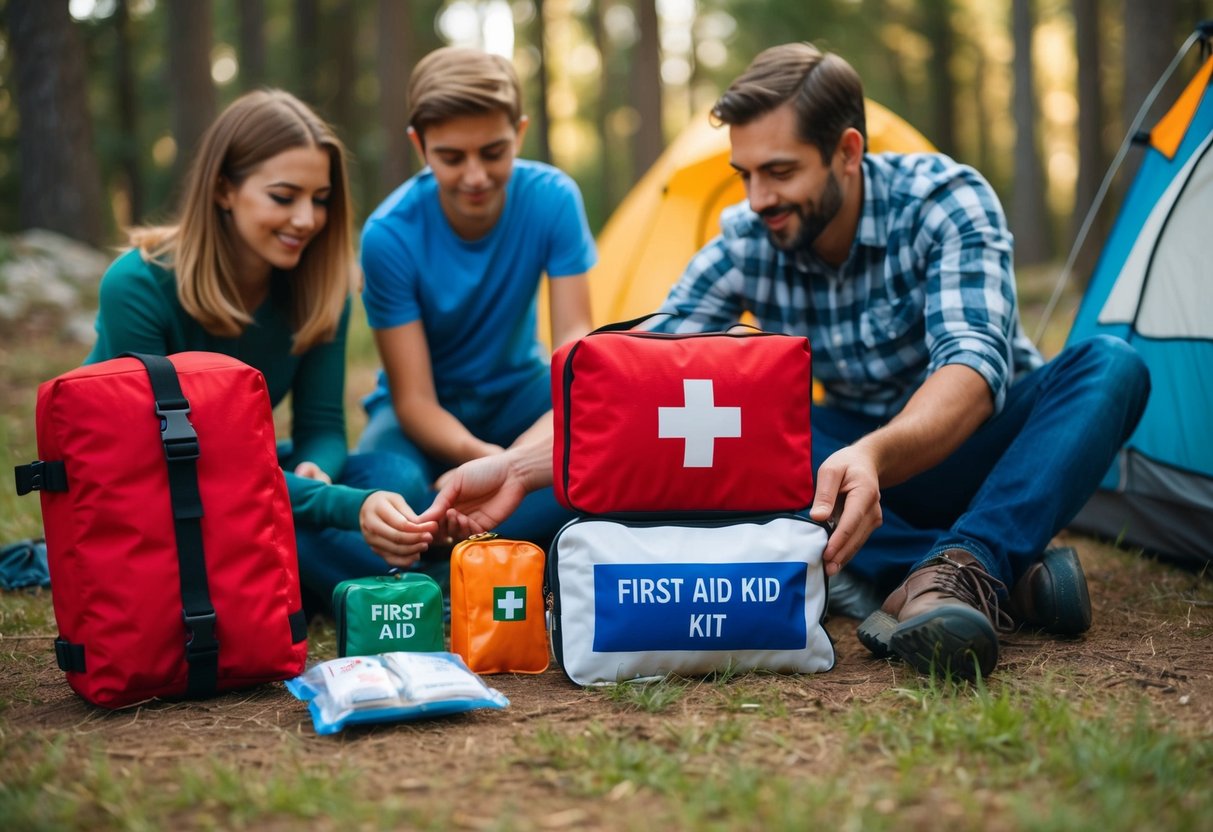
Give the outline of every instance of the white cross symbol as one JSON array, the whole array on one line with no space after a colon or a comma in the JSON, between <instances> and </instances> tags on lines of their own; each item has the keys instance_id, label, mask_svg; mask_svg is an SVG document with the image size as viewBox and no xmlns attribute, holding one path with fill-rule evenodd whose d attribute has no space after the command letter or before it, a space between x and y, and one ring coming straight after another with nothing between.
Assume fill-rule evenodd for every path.
<instances>
[{"instance_id":1,"label":"white cross symbol","mask_svg":"<svg viewBox=\"0 0 1213 832\"><path fill-rule=\"evenodd\" d=\"M515 612L523 607L524 603L523 599L514 594L516 593L511 589L506 592L497 602L497 607L504 611L506 620L513 620L515 617Z\"/></svg>"},{"instance_id":2,"label":"white cross symbol","mask_svg":"<svg viewBox=\"0 0 1213 832\"><path fill-rule=\"evenodd\" d=\"M714 441L718 438L741 438L741 407L715 407L714 402L713 382L709 379L683 379L685 407L658 407L658 438L681 438L686 440L683 467L713 467Z\"/></svg>"}]
</instances>

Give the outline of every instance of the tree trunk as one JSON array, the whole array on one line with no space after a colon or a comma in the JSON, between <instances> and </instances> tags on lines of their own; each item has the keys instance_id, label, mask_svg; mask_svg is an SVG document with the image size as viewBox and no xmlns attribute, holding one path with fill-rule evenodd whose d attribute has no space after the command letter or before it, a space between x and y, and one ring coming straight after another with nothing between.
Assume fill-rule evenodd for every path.
<instances>
[{"instance_id":1,"label":"tree trunk","mask_svg":"<svg viewBox=\"0 0 1213 832\"><path fill-rule=\"evenodd\" d=\"M241 0L237 4L239 19L238 39L241 87L246 91L259 88L266 83L266 57L264 0Z\"/></svg>"},{"instance_id":2,"label":"tree trunk","mask_svg":"<svg viewBox=\"0 0 1213 832\"><path fill-rule=\"evenodd\" d=\"M352 0L336 0L330 4L327 16L325 53L333 62L332 85L324 97L322 109L340 135L351 141L359 134L357 97L354 93L358 69L355 45L358 22L358 13Z\"/></svg>"},{"instance_id":3,"label":"tree trunk","mask_svg":"<svg viewBox=\"0 0 1213 832\"><path fill-rule=\"evenodd\" d=\"M410 175L413 169L411 143L407 137L408 118L410 103L406 100L410 71L416 60L416 47L413 35L411 0L378 0L378 15L377 68L379 80L378 120L382 138L382 145L379 180L373 196L376 203Z\"/></svg>"},{"instance_id":4,"label":"tree trunk","mask_svg":"<svg viewBox=\"0 0 1213 832\"><path fill-rule=\"evenodd\" d=\"M143 222L144 207L142 174L139 159L138 118L138 91L133 69L132 46L128 0L118 0L112 20L115 34L115 49L117 66L116 95L121 142L118 152L118 164L123 181L123 188L127 195L128 216L120 220L130 225L137 225Z\"/></svg>"},{"instance_id":5,"label":"tree trunk","mask_svg":"<svg viewBox=\"0 0 1213 832\"><path fill-rule=\"evenodd\" d=\"M934 144L943 152L953 156L957 153L955 133L955 104L956 86L951 69L955 48L955 38L951 22L952 4L949 0L930 0L923 8L923 33L932 45L933 53L927 64L932 117L931 124L931 137Z\"/></svg>"},{"instance_id":6,"label":"tree trunk","mask_svg":"<svg viewBox=\"0 0 1213 832\"><path fill-rule=\"evenodd\" d=\"M410 0L413 10L413 30L412 37L414 45L414 62L430 52L444 45L444 41L440 37L434 24L441 10L445 5L445 0Z\"/></svg>"},{"instance_id":7,"label":"tree trunk","mask_svg":"<svg viewBox=\"0 0 1213 832\"><path fill-rule=\"evenodd\" d=\"M201 136L216 116L216 95L211 75L210 51L212 46L212 0L169 0L167 7L170 88L173 131L176 148L174 167L176 181L180 181Z\"/></svg>"},{"instance_id":8,"label":"tree trunk","mask_svg":"<svg viewBox=\"0 0 1213 832\"><path fill-rule=\"evenodd\" d=\"M992 182L999 177L1005 181L1006 171L995 167L990 128L991 116L986 89L988 81L989 65L984 51L978 43L974 49L974 73L972 95L976 147L975 154L978 168L986 178Z\"/></svg>"},{"instance_id":9,"label":"tree trunk","mask_svg":"<svg viewBox=\"0 0 1213 832\"><path fill-rule=\"evenodd\" d=\"M875 46L878 57L872 62L887 80L891 93L889 99L880 101L898 114L907 114L911 96L902 57L892 43L882 41ZM864 16L871 20L880 21L884 24L898 23L902 15L893 4L883 0L863 0L862 7ZM928 129L926 137L935 144L936 138ZM919 124L915 126L925 129L925 125Z\"/></svg>"},{"instance_id":10,"label":"tree trunk","mask_svg":"<svg viewBox=\"0 0 1213 832\"><path fill-rule=\"evenodd\" d=\"M604 18L608 0L592 0L588 11L593 40L600 57L600 70L596 105L594 109L594 120L599 142L599 168L598 207L597 214L604 223L615 205L612 183L611 137L609 125L611 79L610 66L612 49L605 29Z\"/></svg>"},{"instance_id":11,"label":"tree trunk","mask_svg":"<svg viewBox=\"0 0 1213 832\"><path fill-rule=\"evenodd\" d=\"M316 81L317 76L316 69L320 57L319 40L319 23L318 0L295 0L293 16L293 36L295 47L295 58L296 76L291 86L298 96L312 106L318 107L320 103Z\"/></svg>"},{"instance_id":12,"label":"tree trunk","mask_svg":"<svg viewBox=\"0 0 1213 832\"><path fill-rule=\"evenodd\" d=\"M630 70L631 100L638 113L638 128L633 139L633 180L638 180L656 160L664 148L664 137L662 123L662 92L660 67L659 26L655 0L637 0L636 11L639 38L634 46Z\"/></svg>"},{"instance_id":13,"label":"tree trunk","mask_svg":"<svg viewBox=\"0 0 1213 832\"><path fill-rule=\"evenodd\" d=\"M1128 130L1151 90L1174 57L1178 45L1174 37L1177 28L1175 3L1156 3L1151 0L1124 0L1124 81L1122 105L1123 133ZM1168 87L1161 92L1139 128L1147 132L1173 101L1183 81L1174 76ZM1120 187L1126 187L1135 174L1141 158L1140 152L1127 154L1118 174Z\"/></svg>"},{"instance_id":14,"label":"tree trunk","mask_svg":"<svg viewBox=\"0 0 1213 832\"><path fill-rule=\"evenodd\" d=\"M1103 148L1102 131L1104 120L1101 86L1099 0L1072 0L1076 37L1078 115L1077 132L1078 168L1070 238L1074 242L1095 198L1108 163ZM1087 240L1075 263L1074 272L1081 276L1088 275L1107 229L1103 210L1089 229Z\"/></svg>"},{"instance_id":15,"label":"tree trunk","mask_svg":"<svg viewBox=\"0 0 1213 832\"><path fill-rule=\"evenodd\" d=\"M1178 45L1174 39L1177 26L1175 3L1156 3L1154 0L1124 0L1125 47L1124 52L1124 91L1122 115L1126 130L1132 122L1142 104L1174 56ZM1174 97L1163 92L1150 112L1153 117L1161 116ZM1143 124L1143 129L1149 129L1154 119L1149 117ZM1178 82L1172 82L1172 88L1178 88Z\"/></svg>"},{"instance_id":16,"label":"tree trunk","mask_svg":"<svg viewBox=\"0 0 1213 832\"><path fill-rule=\"evenodd\" d=\"M1013 109L1016 126L1016 141L1014 155L1014 190L1010 227L1015 236L1015 258L1017 263L1024 265L1043 262L1051 256L1048 215L1045 194L1045 184L1036 134L1037 114L1036 98L1033 84L1032 51L1033 13L1031 0L1013 0L1014 78L1014 94Z\"/></svg>"},{"instance_id":17,"label":"tree trunk","mask_svg":"<svg viewBox=\"0 0 1213 832\"><path fill-rule=\"evenodd\" d=\"M68 10L68 0L9 0L7 7L9 45L13 52L13 71L19 120L20 186L18 213L21 228L47 228L97 246L103 242L101 182L88 106L82 46Z\"/></svg>"},{"instance_id":18,"label":"tree trunk","mask_svg":"<svg viewBox=\"0 0 1213 832\"><path fill-rule=\"evenodd\" d=\"M552 158L550 140L550 116L548 104L549 83L546 44L545 5L544 0L535 0L534 35L534 45L538 55L537 79L538 89L535 110L535 122L537 155L540 160L551 164Z\"/></svg>"}]
</instances>

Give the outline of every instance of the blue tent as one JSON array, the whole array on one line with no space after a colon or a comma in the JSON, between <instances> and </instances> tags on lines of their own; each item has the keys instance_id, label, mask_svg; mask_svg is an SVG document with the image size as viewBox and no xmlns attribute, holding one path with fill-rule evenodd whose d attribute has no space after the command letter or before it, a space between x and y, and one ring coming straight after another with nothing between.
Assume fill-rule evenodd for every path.
<instances>
[{"instance_id":1,"label":"blue tent","mask_svg":"<svg viewBox=\"0 0 1213 832\"><path fill-rule=\"evenodd\" d=\"M1082 301L1069 338L1071 342L1100 332L1120 336L1134 345L1151 368L1152 394L1140 425L1073 526L1144 550L1199 565L1213 560L1213 258L1210 254L1213 234L1213 57L1210 53L1213 21L1202 24L1190 44L1199 43L1206 59L1173 107L1149 132L1141 166L1127 194Z\"/></svg>"}]
</instances>

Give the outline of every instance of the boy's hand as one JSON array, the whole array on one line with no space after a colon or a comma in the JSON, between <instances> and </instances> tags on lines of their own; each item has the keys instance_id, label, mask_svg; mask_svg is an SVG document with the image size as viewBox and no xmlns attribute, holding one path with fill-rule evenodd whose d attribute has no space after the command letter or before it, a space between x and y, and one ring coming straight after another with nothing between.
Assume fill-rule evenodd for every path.
<instances>
[{"instance_id":1,"label":"boy's hand","mask_svg":"<svg viewBox=\"0 0 1213 832\"><path fill-rule=\"evenodd\" d=\"M439 523L445 537L459 539L494 528L506 519L521 502L526 493L525 487L511 466L506 455L499 454L474 460L444 474L440 481L440 490L432 505L420 515L421 519Z\"/></svg>"}]
</instances>

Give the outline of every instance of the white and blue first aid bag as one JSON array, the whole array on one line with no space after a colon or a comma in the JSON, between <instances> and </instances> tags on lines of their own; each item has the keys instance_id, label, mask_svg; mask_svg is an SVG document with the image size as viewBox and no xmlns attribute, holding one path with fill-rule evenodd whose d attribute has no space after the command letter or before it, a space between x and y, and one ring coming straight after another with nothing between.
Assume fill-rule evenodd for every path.
<instances>
[{"instance_id":1,"label":"white and blue first aid bag","mask_svg":"<svg viewBox=\"0 0 1213 832\"><path fill-rule=\"evenodd\" d=\"M728 669L741 672L758 669L787 673L810 673L830 670L835 664L834 646L822 625L828 591L822 560L828 534L823 526L794 514L778 514L739 520L670 522L580 518L565 525L554 541L547 565L552 649L558 663L574 684L591 685L659 678L668 674L699 675Z\"/></svg>"}]
</instances>

